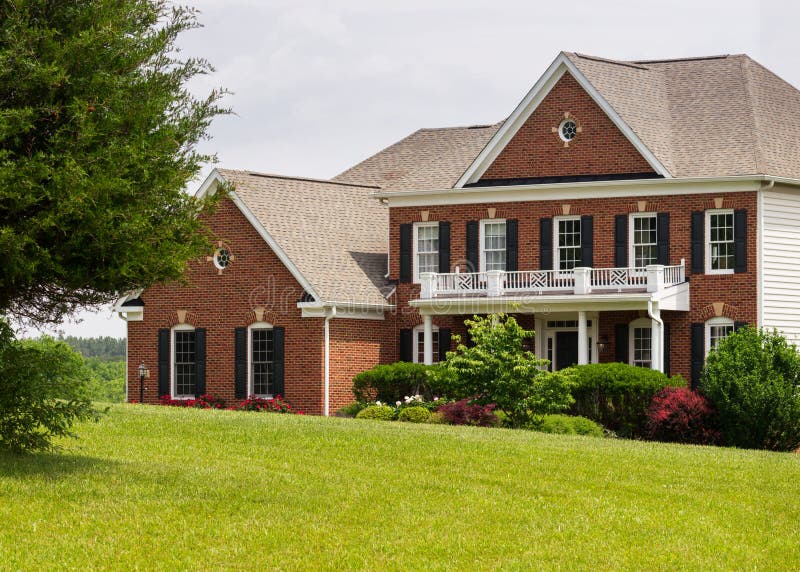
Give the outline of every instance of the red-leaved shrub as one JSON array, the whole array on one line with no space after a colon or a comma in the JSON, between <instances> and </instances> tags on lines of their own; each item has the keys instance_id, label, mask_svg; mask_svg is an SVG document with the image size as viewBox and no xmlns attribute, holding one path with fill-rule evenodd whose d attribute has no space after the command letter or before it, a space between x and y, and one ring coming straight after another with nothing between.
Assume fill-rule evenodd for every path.
<instances>
[{"instance_id":1,"label":"red-leaved shrub","mask_svg":"<svg viewBox=\"0 0 800 572\"><path fill-rule=\"evenodd\" d=\"M489 427L496 426L499 421L498 416L492 412L497 407L493 404L485 405L473 404L470 399L464 399L441 406L437 410L443 417L447 423L455 425L469 425L485 427Z\"/></svg>"},{"instance_id":2,"label":"red-leaved shrub","mask_svg":"<svg viewBox=\"0 0 800 572\"><path fill-rule=\"evenodd\" d=\"M164 395L159 398L160 405L207 409L221 409L225 408L225 404L223 400L216 398L209 394L204 394L199 397L191 399L173 399L168 395Z\"/></svg>"},{"instance_id":3,"label":"red-leaved shrub","mask_svg":"<svg viewBox=\"0 0 800 572\"><path fill-rule=\"evenodd\" d=\"M654 395L647 413L647 421L648 435L651 439L668 442L703 444L713 444L719 442L720 434L713 426L714 408L704 395L686 388L666 387Z\"/></svg>"},{"instance_id":4,"label":"red-leaved shrub","mask_svg":"<svg viewBox=\"0 0 800 572\"><path fill-rule=\"evenodd\" d=\"M263 398L252 395L235 407L236 410L266 412L304 414L303 412L292 408L290 403L286 401L279 395L272 398Z\"/></svg>"}]
</instances>

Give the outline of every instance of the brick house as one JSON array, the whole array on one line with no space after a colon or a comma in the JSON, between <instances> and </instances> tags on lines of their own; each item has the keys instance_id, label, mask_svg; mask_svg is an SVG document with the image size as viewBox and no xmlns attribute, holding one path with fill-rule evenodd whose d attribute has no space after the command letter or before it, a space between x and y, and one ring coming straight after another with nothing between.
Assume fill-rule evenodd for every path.
<instances>
[{"instance_id":1,"label":"brick house","mask_svg":"<svg viewBox=\"0 0 800 572\"><path fill-rule=\"evenodd\" d=\"M744 323L779 329L794 343L800 342L800 305L795 294L800 258L800 92L745 55L639 62L612 61L573 53L561 53L506 120L496 125L420 130L326 182L216 169L198 192L214 192L222 182L234 188L208 223L219 239L213 256L192 262L186 285L162 285L124 297L116 308L128 320L128 399L138 399L137 365L144 361L154 373L144 399L153 403L162 393L182 398L206 391L227 399L280 393L311 413L326 414L349 402L352 375L375 364L402 360L434 363L454 346L453 335L465 336L465 317L503 311L537 332L532 349L557 369L572 364L620 361L684 376L695 382L709 349Z\"/></svg>"}]
</instances>

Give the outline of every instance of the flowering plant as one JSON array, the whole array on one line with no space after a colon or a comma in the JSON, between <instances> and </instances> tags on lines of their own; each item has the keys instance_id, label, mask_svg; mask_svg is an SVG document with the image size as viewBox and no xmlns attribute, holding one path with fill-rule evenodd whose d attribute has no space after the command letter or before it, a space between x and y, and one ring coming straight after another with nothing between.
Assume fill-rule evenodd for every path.
<instances>
[{"instance_id":1,"label":"flowering plant","mask_svg":"<svg viewBox=\"0 0 800 572\"><path fill-rule=\"evenodd\" d=\"M293 408L289 402L285 401L281 395L277 395L272 398L263 398L255 395L251 395L239 404L233 409L247 411L261 411L281 413L291 413L303 415L303 412Z\"/></svg>"},{"instance_id":2,"label":"flowering plant","mask_svg":"<svg viewBox=\"0 0 800 572\"><path fill-rule=\"evenodd\" d=\"M167 395L162 395L159 399L160 405L206 409L223 409L225 406L225 402L209 394L203 394L197 398L187 399L174 399Z\"/></svg>"}]
</instances>

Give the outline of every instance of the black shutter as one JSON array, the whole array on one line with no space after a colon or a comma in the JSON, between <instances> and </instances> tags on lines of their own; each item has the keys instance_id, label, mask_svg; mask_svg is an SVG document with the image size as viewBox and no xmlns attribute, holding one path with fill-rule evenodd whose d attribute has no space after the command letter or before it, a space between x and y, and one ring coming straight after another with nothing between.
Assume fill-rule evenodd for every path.
<instances>
[{"instance_id":1,"label":"black shutter","mask_svg":"<svg viewBox=\"0 0 800 572\"><path fill-rule=\"evenodd\" d=\"M512 272L518 270L518 220L506 220L506 271Z\"/></svg>"},{"instance_id":2,"label":"black shutter","mask_svg":"<svg viewBox=\"0 0 800 572\"><path fill-rule=\"evenodd\" d=\"M734 324L734 332L735 332L744 327L748 325L748 323L747 322L739 321L735 321Z\"/></svg>"},{"instance_id":3,"label":"black shutter","mask_svg":"<svg viewBox=\"0 0 800 572\"><path fill-rule=\"evenodd\" d=\"M615 232L614 236L615 258L615 267L620 268L624 268L628 266L628 215L621 214L615 216Z\"/></svg>"},{"instance_id":4,"label":"black shutter","mask_svg":"<svg viewBox=\"0 0 800 572\"><path fill-rule=\"evenodd\" d=\"M234 329L234 353L235 357L234 386L234 394L236 399L243 399L247 398L247 366L248 362L247 355L247 328L243 327L239 327Z\"/></svg>"},{"instance_id":5,"label":"black shutter","mask_svg":"<svg viewBox=\"0 0 800 572\"><path fill-rule=\"evenodd\" d=\"M616 324L615 329L615 358L617 362L625 363L629 363L629 328L628 324Z\"/></svg>"},{"instance_id":6,"label":"black shutter","mask_svg":"<svg viewBox=\"0 0 800 572\"><path fill-rule=\"evenodd\" d=\"M696 390L700 379L705 359L705 327L703 323L691 323L691 388Z\"/></svg>"},{"instance_id":7,"label":"black shutter","mask_svg":"<svg viewBox=\"0 0 800 572\"><path fill-rule=\"evenodd\" d=\"M447 352L450 350L451 342L451 328L440 328L438 332L438 343L439 352L438 361L441 362L445 361Z\"/></svg>"},{"instance_id":8,"label":"black shutter","mask_svg":"<svg viewBox=\"0 0 800 572\"><path fill-rule=\"evenodd\" d=\"M170 351L171 347L171 333L170 329L159 329L158 336L158 393L159 397L171 394L170 389L170 381L171 359Z\"/></svg>"},{"instance_id":9,"label":"black shutter","mask_svg":"<svg viewBox=\"0 0 800 572\"><path fill-rule=\"evenodd\" d=\"M285 343L285 329L282 327L273 327L273 356L274 362L273 396L281 395L283 398L285 389L284 379L285 369L285 353L284 349Z\"/></svg>"},{"instance_id":10,"label":"black shutter","mask_svg":"<svg viewBox=\"0 0 800 572\"><path fill-rule=\"evenodd\" d=\"M466 224L466 256L469 268L468 267L468 272L477 272L480 270L479 263L479 223L476 221L468 221Z\"/></svg>"},{"instance_id":11,"label":"black shutter","mask_svg":"<svg viewBox=\"0 0 800 572\"><path fill-rule=\"evenodd\" d=\"M413 335L411 329L400 329L400 338L399 361L408 362L412 362L413 360L412 354L413 344Z\"/></svg>"},{"instance_id":12,"label":"black shutter","mask_svg":"<svg viewBox=\"0 0 800 572\"><path fill-rule=\"evenodd\" d=\"M734 213L734 273L742 273L747 271L747 210L736 210Z\"/></svg>"},{"instance_id":13,"label":"black shutter","mask_svg":"<svg viewBox=\"0 0 800 572\"><path fill-rule=\"evenodd\" d=\"M670 217L669 213L658 213L656 218L657 242L657 264L664 265L670 265L670 236L669 221Z\"/></svg>"},{"instance_id":14,"label":"black shutter","mask_svg":"<svg viewBox=\"0 0 800 572\"><path fill-rule=\"evenodd\" d=\"M593 216L585 215L581 217L581 261L580 266L587 267L593 267Z\"/></svg>"},{"instance_id":15,"label":"black shutter","mask_svg":"<svg viewBox=\"0 0 800 572\"><path fill-rule=\"evenodd\" d=\"M663 326L664 336L664 357L663 355L664 372L667 376L671 375L671 365L670 361L671 353L671 329L669 323L664 322Z\"/></svg>"},{"instance_id":16,"label":"black shutter","mask_svg":"<svg viewBox=\"0 0 800 572\"><path fill-rule=\"evenodd\" d=\"M553 270L553 222L552 218L540 218L540 270Z\"/></svg>"},{"instance_id":17,"label":"black shutter","mask_svg":"<svg viewBox=\"0 0 800 572\"><path fill-rule=\"evenodd\" d=\"M195 370L196 374L195 379L195 396L198 397L206 393L206 328L195 328L195 357L196 363Z\"/></svg>"},{"instance_id":18,"label":"black shutter","mask_svg":"<svg viewBox=\"0 0 800 572\"><path fill-rule=\"evenodd\" d=\"M705 214L701 211L697 211L691 213L691 272L694 274L702 274L704 271L704 244L705 240L704 231L704 220Z\"/></svg>"},{"instance_id":19,"label":"black shutter","mask_svg":"<svg viewBox=\"0 0 800 572\"><path fill-rule=\"evenodd\" d=\"M400 227L400 277L399 275L400 282L411 282L412 278L411 268L412 248L412 224L401 224Z\"/></svg>"},{"instance_id":20,"label":"black shutter","mask_svg":"<svg viewBox=\"0 0 800 572\"><path fill-rule=\"evenodd\" d=\"M441 273L450 273L450 222L439 222L438 225L439 247L439 260L438 271Z\"/></svg>"}]
</instances>

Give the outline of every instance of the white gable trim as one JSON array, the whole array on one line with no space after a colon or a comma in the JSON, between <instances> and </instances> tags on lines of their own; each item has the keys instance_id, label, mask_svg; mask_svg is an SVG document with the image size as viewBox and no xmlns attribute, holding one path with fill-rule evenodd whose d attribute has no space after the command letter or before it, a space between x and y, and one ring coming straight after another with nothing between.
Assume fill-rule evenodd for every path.
<instances>
[{"instance_id":1,"label":"white gable trim","mask_svg":"<svg viewBox=\"0 0 800 572\"><path fill-rule=\"evenodd\" d=\"M477 182L526 121L565 73L570 73L645 159L657 173L668 179L672 176L650 150L632 130L562 51L556 58L468 168L453 187L461 188L468 184Z\"/></svg>"}]
</instances>

